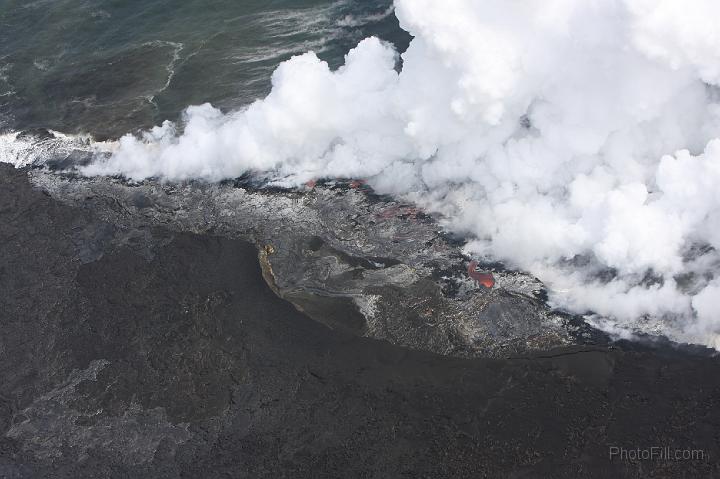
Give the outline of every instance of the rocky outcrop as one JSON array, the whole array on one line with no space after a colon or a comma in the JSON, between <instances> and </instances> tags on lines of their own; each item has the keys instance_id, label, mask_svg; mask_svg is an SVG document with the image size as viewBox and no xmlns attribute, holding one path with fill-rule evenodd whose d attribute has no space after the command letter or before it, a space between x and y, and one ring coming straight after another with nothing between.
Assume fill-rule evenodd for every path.
<instances>
[{"instance_id":1,"label":"rocky outcrop","mask_svg":"<svg viewBox=\"0 0 720 479\"><path fill-rule=\"evenodd\" d=\"M461 245L446 236L435 219L389 197L379 197L365 187L342 181L322 182L300 191L261 188L249 182L165 184L150 181L134 185L118 179L86 179L37 169L31 171L32 183L59 201L96 214L113 227L125 231L162 227L170 230L216 235L250 242L256 245L269 283L277 293L316 320L331 327L409 347L445 355L501 357L565 345L604 342L604 336L575 318L552 311L543 303L543 285L533 277L495 265L485 265L493 270L493 288L482 287L467 271L471 260L461 252Z\"/></svg>"}]
</instances>

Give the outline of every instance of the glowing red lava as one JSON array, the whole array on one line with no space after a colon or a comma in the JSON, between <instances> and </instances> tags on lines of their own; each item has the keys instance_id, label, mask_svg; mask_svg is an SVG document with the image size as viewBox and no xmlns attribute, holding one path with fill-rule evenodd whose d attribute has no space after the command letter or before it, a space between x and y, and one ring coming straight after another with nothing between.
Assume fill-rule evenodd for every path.
<instances>
[{"instance_id":1,"label":"glowing red lava","mask_svg":"<svg viewBox=\"0 0 720 479\"><path fill-rule=\"evenodd\" d=\"M421 211L419 208L407 206L393 206L387 208L381 212L376 215L378 218L385 219L389 219L395 217L401 218L402 217L413 220L417 220L417 218Z\"/></svg>"},{"instance_id":2,"label":"glowing red lava","mask_svg":"<svg viewBox=\"0 0 720 479\"><path fill-rule=\"evenodd\" d=\"M490 273L478 272L476 268L477 268L477 261L471 261L468 267L468 275L473 279L486 288L491 289L495 284L494 276Z\"/></svg>"}]
</instances>

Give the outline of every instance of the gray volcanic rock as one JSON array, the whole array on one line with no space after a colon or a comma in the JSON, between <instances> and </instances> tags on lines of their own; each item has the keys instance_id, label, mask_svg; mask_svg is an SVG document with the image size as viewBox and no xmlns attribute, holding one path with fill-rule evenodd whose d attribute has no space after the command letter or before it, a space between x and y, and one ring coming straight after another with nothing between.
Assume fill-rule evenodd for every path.
<instances>
[{"instance_id":1,"label":"gray volcanic rock","mask_svg":"<svg viewBox=\"0 0 720 479\"><path fill-rule=\"evenodd\" d=\"M34 184L62 202L93 212L117 230L130 233L160 226L176 231L204 233L245 240L257 245L265 275L276 293L315 319L335 329L445 355L502 357L534 350L603 340L601 335L579 321L550 310L542 300L543 286L538 280L523 273L495 268L496 285L491 291L479 286L466 272L470 259L463 255L458 244L448 240L434 219L410 206L340 182L328 182L303 191L257 189L246 184L163 184L151 181L133 185L119 179L79 178L38 169L30 172ZM138 246L146 242L138 236Z\"/></svg>"},{"instance_id":2,"label":"gray volcanic rock","mask_svg":"<svg viewBox=\"0 0 720 479\"><path fill-rule=\"evenodd\" d=\"M89 182L87 207L69 206L30 186L26 172L0 165L0 287L3 293L0 310L0 476L9 478L342 477L431 477L435 478L514 477L717 477L720 377L719 359L683 353L673 348L571 346L504 359L447 357L360 337L352 327L329 329L278 297L263 279L256 246L222 231L178 231L192 228L146 220L158 207L132 206L111 194L97 194L103 181ZM608 458L612 445L629 449L663 446L704 450L702 460L631 461ZM192 218L214 217L213 225L227 224L221 210L196 206L176 213L179 224L198 225ZM397 281L397 290L417 288L406 296L426 294L419 286L401 282L402 274L391 272L381 281ZM139 189L106 182L108 190L135 193L170 188L152 184ZM326 258L326 239L306 245ZM374 272L410 263L406 261L365 271ZM183 189L191 202L202 194ZM176 203L169 200L162 206L170 212ZM272 269L277 274L280 262L273 258ZM239 199L248 200L249 193L237 192ZM319 317L333 318L326 309Z\"/></svg>"}]
</instances>

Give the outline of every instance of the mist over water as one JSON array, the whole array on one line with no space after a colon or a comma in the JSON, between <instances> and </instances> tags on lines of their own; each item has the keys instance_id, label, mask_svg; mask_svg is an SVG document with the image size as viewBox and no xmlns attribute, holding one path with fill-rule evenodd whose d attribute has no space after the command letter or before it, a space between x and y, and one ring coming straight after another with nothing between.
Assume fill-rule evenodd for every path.
<instances>
[{"instance_id":1,"label":"mist over water","mask_svg":"<svg viewBox=\"0 0 720 479\"><path fill-rule=\"evenodd\" d=\"M232 112L206 103L186 109L181 122L165 122L138 135L123 136L111 154L82 169L86 175L120 174L134 180L157 176L170 181L192 179L215 181L252 172L291 187L319 177L363 177L378 191L403 196L444 217L445 227L471 236L468 252L480 258L502 261L535 274L549 286L551 304L579 313L592 313L596 324L611 331L664 334L676 340L720 346L720 257L720 192L720 68L720 4L706 0L616 0L608 2L456 0L395 0L395 12L402 28L414 36L406 52L375 36L360 41L341 62L326 61L323 46L304 45L309 51L277 65L267 97ZM360 21L348 14L333 24L348 26ZM384 22L391 12L379 8L371 13Z\"/></svg>"}]
</instances>

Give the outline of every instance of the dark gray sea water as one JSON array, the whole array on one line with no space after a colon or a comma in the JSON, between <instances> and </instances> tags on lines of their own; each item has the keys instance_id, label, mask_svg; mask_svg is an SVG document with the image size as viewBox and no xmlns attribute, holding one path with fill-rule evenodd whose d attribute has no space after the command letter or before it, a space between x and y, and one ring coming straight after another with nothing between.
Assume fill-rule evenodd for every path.
<instances>
[{"instance_id":1,"label":"dark gray sea water","mask_svg":"<svg viewBox=\"0 0 720 479\"><path fill-rule=\"evenodd\" d=\"M270 87L270 75L278 64L294 55L313 50L334 68L342 64L343 56L362 38L373 35L394 43L401 52L407 45L410 37L399 28L389 0L262 0L42 0L32 1L0 0L0 130L48 128L70 133L90 133L98 138L113 137L157 124L166 119L175 120L187 105L209 102L227 111L238 108L266 95Z\"/></svg>"}]
</instances>

